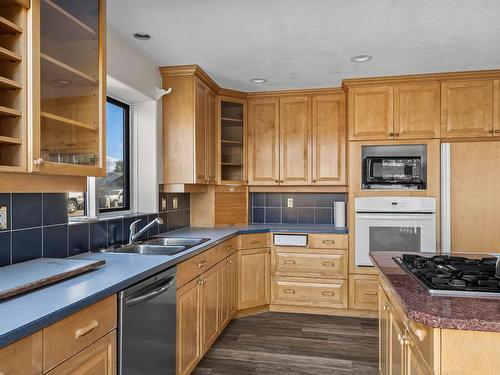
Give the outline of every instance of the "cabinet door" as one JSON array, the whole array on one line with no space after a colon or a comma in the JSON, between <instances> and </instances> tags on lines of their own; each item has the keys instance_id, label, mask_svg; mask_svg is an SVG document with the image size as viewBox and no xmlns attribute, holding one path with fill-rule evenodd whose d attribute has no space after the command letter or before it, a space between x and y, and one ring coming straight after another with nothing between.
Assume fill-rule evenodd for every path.
<instances>
[{"instance_id":1,"label":"cabinet door","mask_svg":"<svg viewBox=\"0 0 500 375\"><path fill-rule=\"evenodd\" d=\"M49 375L64 375L68 374L79 375L114 375L117 373L116 368L116 343L117 341L115 329L113 331L92 344L54 369L47 373Z\"/></svg>"},{"instance_id":2,"label":"cabinet door","mask_svg":"<svg viewBox=\"0 0 500 375\"><path fill-rule=\"evenodd\" d=\"M205 273L201 275L202 279L201 298L200 306L201 312L201 341L202 355L208 350L217 337L219 330L219 297L218 266L212 268Z\"/></svg>"},{"instance_id":3,"label":"cabinet door","mask_svg":"<svg viewBox=\"0 0 500 375\"><path fill-rule=\"evenodd\" d=\"M404 334L404 330L403 326L399 323L395 316L391 314L391 337L390 341L391 353L390 357L391 359L390 365L391 371L391 375L405 375L405 352L406 346L405 346L403 334Z\"/></svg>"},{"instance_id":4,"label":"cabinet door","mask_svg":"<svg viewBox=\"0 0 500 375\"><path fill-rule=\"evenodd\" d=\"M0 349L0 374L18 374L35 375L42 374L42 333L41 331L16 342L15 343Z\"/></svg>"},{"instance_id":5,"label":"cabinet door","mask_svg":"<svg viewBox=\"0 0 500 375\"><path fill-rule=\"evenodd\" d=\"M293 97L280 99L280 183L286 185L306 185L311 184L311 98L307 96L302 97Z\"/></svg>"},{"instance_id":6,"label":"cabinet door","mask_svg":"<svg viewBox=\"0 0 500 375\"><path fill-rule=\"evenodd\" d=\"M178 375L190 374L192 370L202 356L200 345L200 294L202 278L194 280L177 290L177 362L176 366Z\"/></svg>"},{"instance_id":7,"label":"cabinet door","mask_svg":"<svg viewBox=\"0 0 500 375\"><path fill-rule=\"evenodd\" d=\"M493 108L493 118L494 136L500 136L500 80L496 80L495 79L494 84L493 101L494 99Z\"/></svg>"},{"instance_id":8,"label":"cabinet door","mask_svg":"<svg viewBox=\"0 0 500 375\"><path fill-rule=\"evenodd\" d=\"M393 86L375 86L373 87L356 87L349 90L348 102L349 136L350 140L362 140L393 139Z\"/></svg>"},{"instance_id":9,"label":"cabinet door","mask_svg":"<svg viewBox=\"0 0 500 375\"><path fill-rule=\"evenodd\" d=\"M236 312L238 307L238 256L236 252L229 257L228 277L229 287L229 313L231 318Z\"/></svg>"},{"instance_id":10,"label":"cabinet door","mask_svg":"<svg viewBox=\"0 0 500 375\"><path fill-rule=\"evenodd\" d=\"M345 123L345 102L343 93L330 95L314 96L312 99L312 168L313 172L312 181L314 185L345 185L345 161L346 146Z\"/></svg>"},{"instance_id":11,"label":"cabinet door","mask_svg":"<svg viewBox=\"0 0 500 375\"><path fill-rule=\"evenodd\" d=\"M212 90L208 89L206 99L207 111L206 115L207 123L206 150L207 154L206 156L207 164L206 177L208 178L208 182L214 184L216 183L216 162L217 164L216 155L216 114L215 116L216 108L216 95Z\"/></svg>"},{"instance_id":12,"label":"cabinet door","mask_svg":"<svg viewBox=\"0 0 500 375\"><path fill-rule=\"evenodd\" d=\"M268 248L243 250L238 251L238 286L239 290L238 295L238 309L245 309L269 304L270 286L270 257Z\"/></svg>"},{"instance_id":13,"label":"cabinet door","mask_svg":"<svg viewBox=\"0 0 500 375\"><path fill-rule=\"evenodd\" d=\"M248 144L248 171L249 185L275 185L279 184L279 100L276 98L267 98L263 99L254 99L249 101Z\"/></svg>"},{"instance_id":14,"label":"cabinet door","mask_svg":"<svg viewBox=\"0 0 500 375\"><path fill-rule=\"evenodd\" d=\"M493 133L493 80L473 80L465 82L446 82L442 84L441 91L441 138L462 137L474 137L491 136Z\"/></svg>"},{"instance_id":15,"label":"cabinet door","mask_svg":"<svg viewBox=\"0 0 500 375\"><path fill-rule=\"evenodd\" d=\"M208 176L207 175L207 157L208 153L207 148L207 116L208 112L207 107L208 102L207 97L209 89L202 81L195 77L195 171L196 183L203 184L207 183Z\"/></svg>"},{"instance_id":16,"label":"cabinet door","mask_svg":"<svg viewBox=\"0 0 500 375\"><path fill-rule=\"evenodd\" d=\"M406 357L407 364L406 369L406 375L433 375L433 371L429 369L428 365L420 355L411 341L407 342Z\"/></svg>"},{"instance_id":17,"label":"cabinet door","mask_svg":"<svg viewBox=\"0 0 500 375\"><path fill-rule=\"evenodd\" d=\"M229 257L219 263L217 266L218 268L218 277L219 291L218 295L219 299L219 331L223 331L222 330L228 322L230 318L230 313L229 300L230 292L229 269Z\"/></svg>"},{"instance_id":18,"label":"cabinet door","mask_svg":"<svg viewBox=\"0 0 500 375\"><path fill-rule=\"evenodd\" d=\"M47 174L87 176L100 176L104 174L106 167L105 138L106 63L105 56L105 29L104 0L89 0L77 5L73 2L66 2L60 5L50 1L32 1L33 24L35 28L31 34L33 38L31 45L40 47L33 50L33 124L32 145L33 149L30 167L32 171Z\"/></svg>"},{"instance_id":19,"label":"cabinet door","mask_svg":"<svg viewBox=\"0 0 500 375\"><path fill-rule=\"evenodd\" d=\"M438 83L425 83L421 84L396 85L394 88L394 139L439 138L440 132L440 87Z\"/></svg>"},{"instance_id":20,"label":"cabinet door","mask_svg":"<svg viewBox=\"0 0 500 375\"><path fill-rule=\"evenodd\" d=\"M379 287L379 369L380 375L390 375L390 354L391 346L390 348L391 333L390 310L390 303L385 293L381 287Z\"/></svg>"}]
</instances>

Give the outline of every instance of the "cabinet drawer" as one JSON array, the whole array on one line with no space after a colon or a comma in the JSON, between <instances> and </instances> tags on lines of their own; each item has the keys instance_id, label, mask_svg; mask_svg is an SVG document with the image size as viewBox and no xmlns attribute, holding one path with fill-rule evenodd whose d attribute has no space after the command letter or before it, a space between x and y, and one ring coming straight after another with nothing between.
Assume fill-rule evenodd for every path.
<instances>
[{"instance_id":1,"label":"cabinet drawer","mask_svg":"<svg viewBox=\"0 0 500 375\"><path fill-rule=\"evenodd\" d=\"M229 240L228 240L217 246L216 251L216 263L217 263L231 255L235 252L237 251L238 246L238 242L237 237L235 237Z\"/></svg>"},{"instance_id":2,"label":"cabinet drawer","mask_svg":"<svg viewBox=\"0 0 500 375\"><path fill-rule=\"evenodd\" d=\"M14 375L18 374L33 375L42 373L42 332L38 332L4 348L0 349L0 374L5 375Z\"/></svg>"},{"instance_id":3,"label":"cabinet drawer","mask_svg":"<svg viewBox=\"0 0 500 375\"><path fill-rule=\"evenodd\" d=\"M348 268L348 258L346 250L327 250L311 252L294 252L291 248L289 252L285 247L283 252L281 247L278 251L273 251L273 268L276 275L306 277L329 278L347 278Z\"/></svg>"},{"instance_id":4,"label":"cabinet drawer","mask_svg":"<svg viewBox=\"0 0 500 375\"><path fill-rule=\"evenodd\" d=\"M269 233L261 233L257 234L248 234L239 236L239 249L247 249L262 248L269 247L270 245L269 237Z\"/></svg>"},{"instance_id":5,"label":"cabinet drawer","mask_svg":"<svg viewBox=\"0 0 500 375\"><path fill-rule=\"evenodd\" d=\"M328 249L348 249L348 234L310 234L309 237L309 248Z\"/></svg>"},{"instance_id":6,"label":"cabinet drawer","mask_svg":"<svg viewBox=\"0 0 500 375\"><path fill-rule=\"evenodd\" d=\"M291 278L275 276L272 283L272 304L304 306L334 308L347 308L347 297L345 289L345 280L331 280Z\"/></svg>"},{"instance_id":7,"label":"cabinet drawer","mask_svg":"<svg viewBox=\"0 0 500 375\"><path fill-rule=\"evenodd\" d=\"M217 263L218 249L220 245L205 251L177 265L177 288L179 288L186 284L210 268Z\"/></svg>"},{"instance_id":8,"label":"cabinet drawer","mask_svg":"<svg viewBox=\"0 0 500 375\"><path fill-rule=\"evenodd\" d=\"M57 367L48 373L48 375L83 374L116 375L116 331L113 331L103 337Z\"/></svg>"},{"instance_id":9,"label":"cabinet drawer","mask_svg":"<svg viewBox=\"0 0 500 375\"><path fill-rule=\"evenodd\" d=\"M54 324L43 330L43 354L44 372L50 370L116 328L117 322L117 301L116 294L87 308L65 319Z\"/></svg>"},{"instance_id":10,"label":"cabinet drawer","mask_svg":"<svg viewBox=\"0 0 500 375\"><path fill-rule=\"evenodd\" d=\"M378 309L378 275L351 275L349 279L349 304L351 309L376 310Z\"/></svg>"}]
</instances>

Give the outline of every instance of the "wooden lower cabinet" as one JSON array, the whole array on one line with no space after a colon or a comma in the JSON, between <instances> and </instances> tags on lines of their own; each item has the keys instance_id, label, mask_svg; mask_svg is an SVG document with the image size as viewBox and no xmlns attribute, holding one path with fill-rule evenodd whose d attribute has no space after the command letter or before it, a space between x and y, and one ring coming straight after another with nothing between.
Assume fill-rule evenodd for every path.
<instances>
[{"instance_id":1,"label":"wooden lower cabinet","mask_svg":"<svg viewBox=\"0 0 500 375\"><path fill-rule=\"evenodd\" d=\"M219 317L219 331L222 331L224 327L228 324L231 318L237 310L237 284L238 280L237 265L237 254L235 253L219 264L219 279L218 277L219 285L219 308L220 312Z\"/></svg>"},{"instance_id":2,"label":"wooden lower cabinet","mask_svg":"<svg viewBox=\"0 0 500 375\"><path fill-rule=\"evenodd\" d=\"M92 344L57 367L49 372L47 373L50 375L64 375L68 374L77 375L116 375L116 331L113 331Z\"/></svg>"},{"instance_id":3,"label":"wooden lower cabinet","mask_svg":"<svg viewBox=\"0 0 500 375\"><path fill-rule=\"evenodd\" d=\"M238 250L238 257L238 308L239 310L257 307L269 304L270 298L270 248L260 248L261 249Z\"/></svg>"},{"instance_id":4,"label":"wooden lower cabinet","mask_svg":"<svg viewBox=\"0 0 500 375\"><path fill-rule=\"evenodd\" d=\"M13 375L17 374L34 375L42 373L42 333L41 331L16 342L4 348L0 349L0 374L5 375Z\"/></svg>"},{"instance_id":5,"label":"wooden lower cabinet","mask_svg":"<svg viewBox=\"0 0 500 375\"><path fill-rule=\"evenodd\" d=\"M355 274L350 276L349 281L349 306L351 309L372 310L377 310L379 301L378 292L378 279L377 275L359 275Z\"/></svg>"},{"instance_id":6,"label":"wooden lower cabinet","mask_svg":"<svg viewBox=\"0 0 500 375\"><path fill-rule=\"evenodd\" d=\"M220 311L219 302L219 266L216 266L201 275L200 308L201 312L200 316L201 320L201 345L202 353L204 354L214 342L218 335L219 331L219 315Z\"/></svg>"}]
</instances>

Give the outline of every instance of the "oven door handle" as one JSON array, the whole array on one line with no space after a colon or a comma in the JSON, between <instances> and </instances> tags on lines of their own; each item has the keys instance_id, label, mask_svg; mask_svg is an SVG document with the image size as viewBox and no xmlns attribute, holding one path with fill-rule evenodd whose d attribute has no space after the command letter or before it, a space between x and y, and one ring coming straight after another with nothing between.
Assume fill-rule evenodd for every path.
<instances>
[{"instance_id":1,"label":"oven door handle","mask_svg":"<svg viewBox=\"0 0 500 375\"><path fill-rule=\"evenodd\" d=\"M433 220L435 216L434 212L430 213L406 214L396 213L386 214L360 213L356 213L356 219L371 220L423 220L421 221L429 220Z\"/></svg>"}]
</instances>

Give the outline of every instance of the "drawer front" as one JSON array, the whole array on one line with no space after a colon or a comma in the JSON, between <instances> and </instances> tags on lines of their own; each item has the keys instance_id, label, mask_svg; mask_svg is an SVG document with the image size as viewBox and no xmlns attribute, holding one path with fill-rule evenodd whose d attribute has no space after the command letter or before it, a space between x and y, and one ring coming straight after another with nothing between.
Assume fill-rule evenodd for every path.
<instances>
[{"instance_id":1,"label":"drawer front","mask_svg":"<svg viewBox=\"0 0 500 375\"><path fill-rule=\"evenodd\" d=\"M4 348L0 349L0 374L5 375L14 375L18 374L33 375L42 373L42 333L41 331L16 342Z\"/></svg>"},{"instance_id":2,"label":"drawer front","mask_svg":"<svg viewBox=\"0 0 500 375\"><path fill-rule=\"evenodd\" d=\"M309 248L328 249L348 249L348 234L310 234L309 237Z\"/></svg>"},{"instance_id":3,"label":"drawer front","mask_svg":"<svg viewBox=\"0 0 500 375\"><path fill-rule=\"evenodd\" d=\"M224 242L216 247L216 263L217 263L231 255L237 251L238 246L238 242L237 237L234 237Z\"/></svg>"},{"instance_id":4,"label":"drawer front","mask_svg":"<svg viewBox=\"0 0 500 375\"><path fill-rule=\"evenodd\" d=\"M239 236L239 249L250 249L270 247L270 243L269 238L270 238L269 233L260 233L258 234L247 234Z\"/></svg>"},{"instance_id":5,"label":"drawer front","mask_svg":"<svg viewBox=\"0 0 500 375\"><path fill-rule=\"evenodd\" d=\"M177 288L181 287L200 275L207 270L217 263L217 257L220 252L219 245L205 251L177 265Z\"/></svg>"},{"instance_id":6,"label":"drawer front","mask_svg":"<svg viewBox=\"0 0 500 375\"><path fill-rule=\"evenodd\" d=\"M349 279L349 304L351 309L374 310L378 310L378 275L351 275Z\"/></svg>"},{"instance_id":7,"label":"drawer front","mask_svg":"<svg viewBox=\"0 0 500 375\"><path fill-rule=\"evenodd\" d=\"M334 308L347 308L347 297L345 289L345 280L339 280L304 279L296 278L276 277L273 277L272 292L272 304L304 306Z\"/></svg>"},{"instance_id":8,"label":"drawer front","mask_svg":"<svg viewBox=\"0 0 500 375\"><path fill-rule=\"evenodd\" d=\"M303 253L274 251L273 264L276 275L324 278L347 278L348 268L348 260L347 251L341 250L333 250L326 253Z\"/></svg>"},{"instance_id":9,"label":"drawer front","mask_svg":"<svg viewBox=\"0 0 500 375\"><path fill-rule=\"evenodd\" d=\"M43 354L44 372L48 371L55 367L116 328L117 324L117 300L116 295L114 295L50 326L43 330Z\"/></svg>"}]
</instances>

